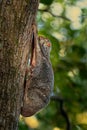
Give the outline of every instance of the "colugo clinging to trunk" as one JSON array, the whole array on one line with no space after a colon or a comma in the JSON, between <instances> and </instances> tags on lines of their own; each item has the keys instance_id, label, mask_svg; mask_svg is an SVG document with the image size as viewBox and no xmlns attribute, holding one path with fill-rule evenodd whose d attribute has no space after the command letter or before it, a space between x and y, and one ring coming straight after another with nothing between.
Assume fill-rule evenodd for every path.
<instances>
[{"instance_id":1,"label":"colugo clinging to trunk","mask_svg":"<svg viewBox=\"0 0 87 130\"><path fill-rule=\"evenodd\" d=\"M50 60L50 54L51 44L49 40L48 39L41 36L37 37L36 31L34 26L34 32L32 46L32 53L30 61L30 66L28 71L27 72L25 84L24 88L25 86L23 101L23 106L21 110L21 114L26 117L31 116L37 112L41 109L43 108L49 103L50 97L52 93L54 82L54 76L52 66Z\"/></svg>"}]
</instances>

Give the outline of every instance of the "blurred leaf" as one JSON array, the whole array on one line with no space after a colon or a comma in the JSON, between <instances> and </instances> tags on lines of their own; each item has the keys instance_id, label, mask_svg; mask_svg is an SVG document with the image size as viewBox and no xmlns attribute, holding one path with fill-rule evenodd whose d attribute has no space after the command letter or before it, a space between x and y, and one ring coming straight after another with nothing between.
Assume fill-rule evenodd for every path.
<instances>
[{"instance_id":1,"label":"blurred leaf","mask_svg":"<svg viewBox=\"0 0 87 130\"><path fill-rule=\"evenodd\" d=\"M39 122L35 116L30 116L32 117L23 117L25 124L31 128L37 128L39 126Z\"/></svg>"}]
</instances>

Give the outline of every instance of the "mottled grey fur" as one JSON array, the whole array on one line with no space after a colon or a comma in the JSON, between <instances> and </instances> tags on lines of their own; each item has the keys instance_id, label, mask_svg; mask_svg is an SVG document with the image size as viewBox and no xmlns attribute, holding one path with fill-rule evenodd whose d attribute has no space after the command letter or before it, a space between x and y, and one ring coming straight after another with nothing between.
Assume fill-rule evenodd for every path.
<instances>
[{"instance_id":1,"label":"mottled grey fur","mask_svg":"<svg viewBox=\"0 0 87 130\"><path fill-rule=\"evenodd\" d=\"M50 99L50 96L52 92L54 83L54 76L52 68L49 57L50 54L49 47L43 46L45 45L44 42L48 42L47 39L43 38L44 37L39 37L38 40L38 42L36 46L37 51L36 52L36 65L34 68L31 64L29 71L30 71L29 74L30 72L29 78L26 79L25 90L24 94L23 105L22 109L21 114L26 117L31 116L37 112L41 109L45 107L48 103Z\"/></svg>"}]
</instances>

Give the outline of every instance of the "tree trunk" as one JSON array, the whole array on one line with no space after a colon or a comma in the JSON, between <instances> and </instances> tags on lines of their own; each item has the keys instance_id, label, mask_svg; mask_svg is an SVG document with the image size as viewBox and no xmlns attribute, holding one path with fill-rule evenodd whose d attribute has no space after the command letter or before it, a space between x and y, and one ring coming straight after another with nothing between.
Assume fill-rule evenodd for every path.
<instances>
[{"instance_id":1,"label":"tree trunk","mask_svg":"<svg viewBox=\"0 0 87 130\"><path fill-rule=\"evenodd\" d=\"M0 130L17 130L18 126L18 121L20 113L23 95L23 89L25 73L28 60L29 52L30 46L31 48L32 34L32 25L35 21L39 0L0 0Z\"/></svg>"}]
</instances>

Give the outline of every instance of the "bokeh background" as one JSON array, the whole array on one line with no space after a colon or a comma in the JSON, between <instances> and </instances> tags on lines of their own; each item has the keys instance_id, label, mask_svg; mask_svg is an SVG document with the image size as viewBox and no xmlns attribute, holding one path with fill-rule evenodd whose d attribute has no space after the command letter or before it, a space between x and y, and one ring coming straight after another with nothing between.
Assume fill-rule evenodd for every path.
<instances>
[{"instance_id":1,"label":"bokeh background","mask_svg":"<svg viewBox=\"0 0 87 130\"><path fill-rule=\"evenodd\" d=\"M87 0L41 0L40 2L37 16L38 30L39 35L43 35L48 38L51 42L52 43L51 56L50 56L54 72L54 88L53 97L50 102L49 105L34 116L26 118L20 115L19 124L19 130L72 130L87 130Z\"/></svg>"}]
</instances>

